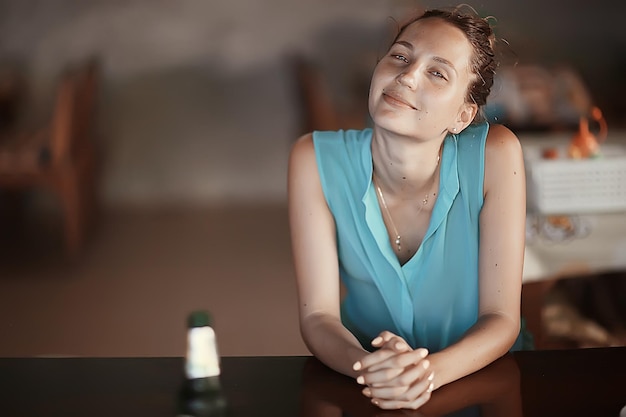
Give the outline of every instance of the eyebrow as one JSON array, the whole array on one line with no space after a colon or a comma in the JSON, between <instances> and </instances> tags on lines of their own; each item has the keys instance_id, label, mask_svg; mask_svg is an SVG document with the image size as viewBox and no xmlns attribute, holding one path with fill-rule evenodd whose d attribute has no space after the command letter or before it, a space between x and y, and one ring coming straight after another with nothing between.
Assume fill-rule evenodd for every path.
<instances>
[{"instance_id":1,"label":"eyebrow","mask_svg":"<svg viewBox=\"0 0 626 417\"><path fill-rule=\"evenodd\" d=\"M454 65L448 60L442 57L436 56L432 59L437 62L447 66L454 70L456 73L456 69ZM394 43L403 46L412 51L414 50L413 44L409 42L400 40Z\"/></svg>"}]
</instances>

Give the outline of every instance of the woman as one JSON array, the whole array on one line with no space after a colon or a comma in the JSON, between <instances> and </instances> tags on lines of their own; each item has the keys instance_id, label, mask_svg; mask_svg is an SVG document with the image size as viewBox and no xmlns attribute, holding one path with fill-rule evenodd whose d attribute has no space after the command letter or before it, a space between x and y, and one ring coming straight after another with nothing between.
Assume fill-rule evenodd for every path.
<instances>
[{"instance_id":1,"label":"woman","mask_svg":"<svg viewBox=\"0 0 626 417\"><path fill-rule=\"evenodd\" d=\"M368 105L374 128L361 131L315 132L299 139L291 151L289 167L289 208L293 250L298 284L300 324L303 338L311 352L329 367L357 379L373 403L384 409L417 408L427 402L433 390L486 366L511 348L520 332L520 299L524 244L525 202L525 178L521 146L514 134L505 127L474 121L489 93L496 66L493 51L493 34L485 19L452 11L432 10L405 25L373 72ZM347 292L341 301L340 280Z\"/></svg>"}]
</instances>

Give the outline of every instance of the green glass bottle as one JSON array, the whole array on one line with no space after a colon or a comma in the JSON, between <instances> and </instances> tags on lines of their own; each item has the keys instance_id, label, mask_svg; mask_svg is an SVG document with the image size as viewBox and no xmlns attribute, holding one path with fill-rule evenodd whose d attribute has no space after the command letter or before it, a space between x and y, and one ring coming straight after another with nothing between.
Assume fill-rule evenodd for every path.
<instances>
[{"instance_id":1,"label":"green glass bottle","mask_svg":"<svg viewBox=\"0 0 626 417\"><path fill-rule=\"evenodd\" d=\"M189 316L187 322L187 350L185 360L185 378L179 394L179 416L208 417L219 417L227 415L227 402L222 390L220 378L220 363L215 334L210 314L205 311L194 311Z\"/></svg>"}]
</instances>

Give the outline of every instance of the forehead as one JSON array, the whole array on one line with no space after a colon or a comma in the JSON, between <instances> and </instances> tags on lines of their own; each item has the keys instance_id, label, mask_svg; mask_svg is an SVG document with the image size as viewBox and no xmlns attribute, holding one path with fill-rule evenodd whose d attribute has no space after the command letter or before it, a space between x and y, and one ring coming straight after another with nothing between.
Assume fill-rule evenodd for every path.
<instances>
[{"instance_id":1,"label":"forehead","mask_svg":"<svg viewBox=\"0 0 626 417\"><path fill-rule=\"evenodd\" d=\"M416 21L405 28L396 41L403 41L411 43L416 50L423 53L427 52L446 59L455 64L468 66L473 53L473 48L464 32L454 25L439 18L427 18Z\"/></svg>"}]
</instances>

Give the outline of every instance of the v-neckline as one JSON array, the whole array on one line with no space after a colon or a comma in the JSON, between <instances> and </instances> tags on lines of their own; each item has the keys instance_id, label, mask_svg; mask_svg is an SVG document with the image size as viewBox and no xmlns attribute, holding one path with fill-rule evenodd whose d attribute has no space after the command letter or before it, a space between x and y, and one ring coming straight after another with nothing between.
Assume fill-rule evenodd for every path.
<instances>
[{"instance_id":1,"label":"v-neckline","mask_svg":"<svg viewBox=\"0 0 626 417\"><path fill-rule=\"evenodd\" d=\"M438 188L438 195L432 210L425 234L418 248L406 262L401 263L392 246L387 228L384 221L383 215L372 178L373 168L373 161L371 157L371 143L369 147L370 157L369 177L368 186L362 200L366 207L366 221L371 232L378 245L380 251L391 264L396 266L403 276L413 265L418 263L422 253L424 245L437 229L446 216L459 189L457 159L456 155L457 149L456 137L448 136L444 140L440 164L440 176Z\"/></svg>"}]
</instances>

